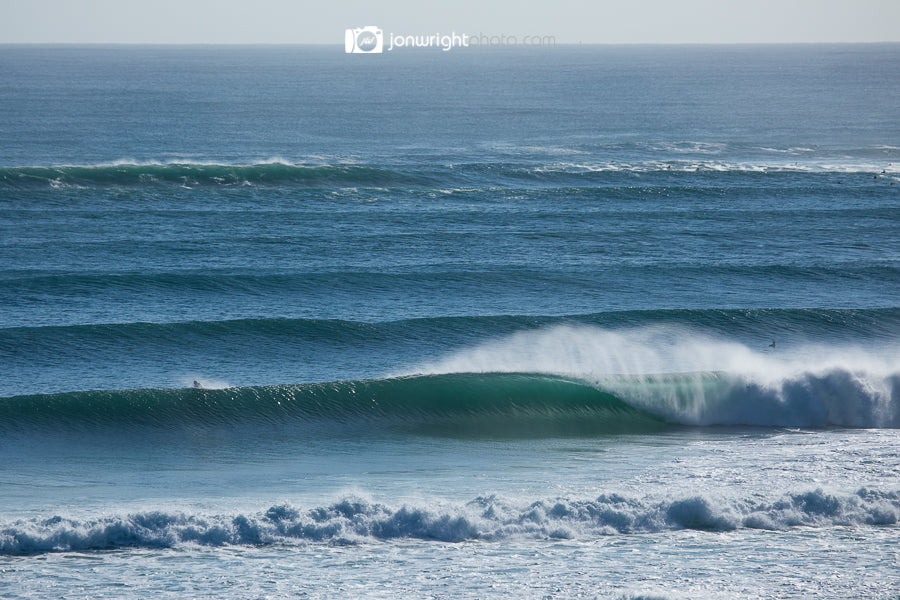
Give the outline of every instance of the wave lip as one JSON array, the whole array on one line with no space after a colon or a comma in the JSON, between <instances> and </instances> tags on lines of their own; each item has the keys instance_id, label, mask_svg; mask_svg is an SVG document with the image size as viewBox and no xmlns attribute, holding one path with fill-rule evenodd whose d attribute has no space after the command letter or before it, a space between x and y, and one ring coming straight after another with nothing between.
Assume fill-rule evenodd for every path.
<instances>
[{"instance_id":1,"label":"wave lip","mask_svg":"<svg viewBox=\"0 0 900 600\"><path fill-rule=\"evenodd\" d=\"M193 544L208 546L235 546L277 544L353 544L400 539L417 539L437 542L494 541L519 538L544 539L582 539L600 536L684 530L723 532L746 529L782 530L797 527L833 527L896 526L900 517L900 491L877 491L863 488L852 494L833 494L820 490L787 493L773 501L727 501L701 496L665 500L635 499L616 494L603 494L593 499L554 498L523 504L512 503L495 496L479 497L463 505L431 507L405 505L397 508L359 498L346 498L332 504L303 510L283 503L256 514L210 515L157 511L79 519L56 516L46 519L24 519L0 524L0 555L34 555L55 552L91 551L127 548L170 548Z\"/></svg>"}]
</instances>

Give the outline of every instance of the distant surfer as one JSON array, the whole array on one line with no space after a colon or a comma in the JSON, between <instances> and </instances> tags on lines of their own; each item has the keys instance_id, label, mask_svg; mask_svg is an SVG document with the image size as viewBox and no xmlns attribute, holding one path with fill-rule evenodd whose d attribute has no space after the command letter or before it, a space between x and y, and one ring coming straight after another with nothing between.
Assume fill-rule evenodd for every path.
<instances>
[{"instance_id":1,"label":"distant surfer","mask_svg":"<svg viewBox=\"0 0 900 600\"><path fill-rule=\"evenodd\" d=\"M199 381L193 380L192 388L193 386L194 391L189 394L196 401L203 402L205 403L208 399L206 390Z\"/></svg>"},{"instance_id":2,"label":"distant surfer","mask_svg":"<svg viewBox=\"0 0 900 600\"><path fill-rule=\"evenodd\" d=\"M770 348L774 348L776 347L776 343L773 339L773 341L769 346Z\"/></svg>"}]
</instances>

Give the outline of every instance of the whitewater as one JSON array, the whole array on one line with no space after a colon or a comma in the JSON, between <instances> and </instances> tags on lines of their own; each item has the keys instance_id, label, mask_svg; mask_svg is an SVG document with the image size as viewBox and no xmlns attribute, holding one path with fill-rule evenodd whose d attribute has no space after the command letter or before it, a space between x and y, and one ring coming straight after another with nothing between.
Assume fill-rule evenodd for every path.
<instances>
[{"instance_id":1,"label":"whitewater","mask_svg":"<svg viewBox=\"0 0 900 600\"><path fill-rule=\"evenodd\" d=\"M896 599L900 584L900 450L900 162L896 44L854 46L568 47L355 56L330 47L0 46L0 472L0 597L19 598L637 598Z\"/></svg>"}]
</instances>

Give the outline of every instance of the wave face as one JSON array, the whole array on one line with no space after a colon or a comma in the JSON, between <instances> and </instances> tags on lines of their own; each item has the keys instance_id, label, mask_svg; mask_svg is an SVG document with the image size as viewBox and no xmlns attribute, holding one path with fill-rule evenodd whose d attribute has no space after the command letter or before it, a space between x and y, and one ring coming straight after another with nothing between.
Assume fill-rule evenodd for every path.
<instances>
[{"instance_id":1,"label":"wave face","mask_svg":"<svg viewBox=\"0 0 900 600\"><path fill-rule=\"evenodd\" d=\"M146 426L173 429L231 425L302 424L308 431L331 426L363 426L391 430L408 430L442 434L486 434L503 436L572 435L602 432L646 431L661 428L661 420L587 384L557 377L535 374L447 374L372 380L345 381L329 383L217 389L149 389L118 391L94 391L9 398L0 402L0 427L14 432L23 428L78 428Z\"/></svg>"},{"instance_id":2,"label":"wave face","mask_svg":"<svg viewBox=\"0 0 900 600\"><path fill-rule=\"evenodd\" d=\"M663 532L689 529L704 532L720 532L741 529L783 530L795 527L878 526L897 524L900 513L900 491L872 491L864 488L853 494L832 494L819 490L785 494L772 502L755 499L728 501L702 496L660 501L632 498L616 494L604 494L592 499L547 499L524 504L511 502L494 496L480 497L460 506L390 506L352 497L330 504L304 510L288 505L275 505L261 513L212 515L156 511L82 519L59 516L0 522L0 555L31 555L52 552L103 550L122 548L169 548L193 545L214 546L256 546L270 544L356 544L405 538L439 542L492 541L522 538L541 539L589 539L596 536Z\"/></svg>"}]
</instances>

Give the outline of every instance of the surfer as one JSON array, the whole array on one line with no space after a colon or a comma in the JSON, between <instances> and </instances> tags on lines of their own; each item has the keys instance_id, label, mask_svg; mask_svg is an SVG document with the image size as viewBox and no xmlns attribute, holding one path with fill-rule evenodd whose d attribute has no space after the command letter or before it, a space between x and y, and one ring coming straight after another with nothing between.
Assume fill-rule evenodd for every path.
<instances>
[{"instance_id":1,"label":"surfer","mask_svg":"<svg viewBox=\"0 0 900 600\"><path fill-rule=\"evenodd\" d=\"M202 385L196 380L194 380L193 383L193 388L198 389L202 389Z\"/></svg>"},{"instance_id":2,"label":"surfer","mask_svg":"<svg viewBox=\"0 0 900 600\"><path fill-rule=\"evenodd\" d=\"M770 348L774 348L776 347L776 343L773 339L773 341L769 346Z\"/></svg>"}]
</instances>

